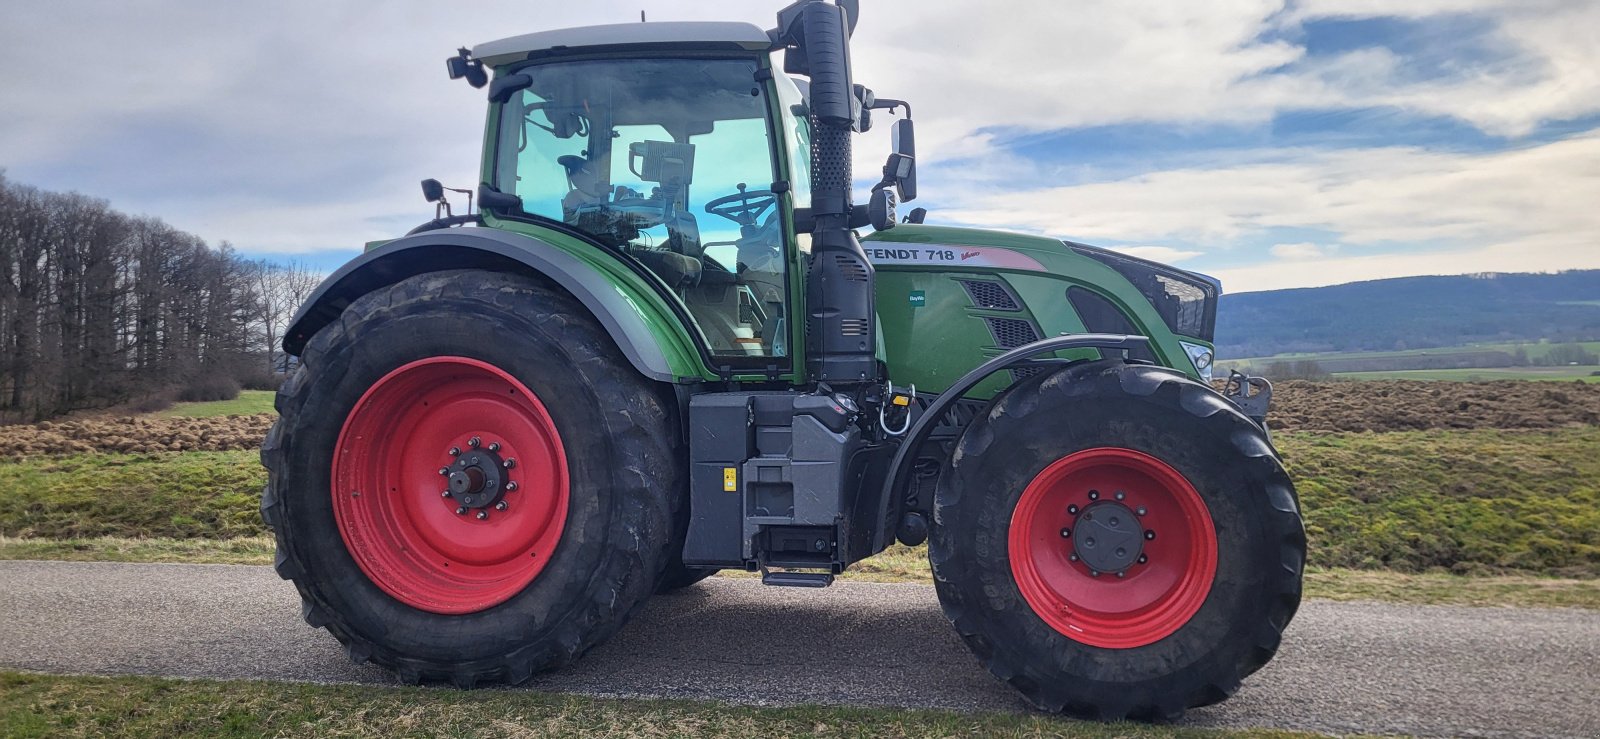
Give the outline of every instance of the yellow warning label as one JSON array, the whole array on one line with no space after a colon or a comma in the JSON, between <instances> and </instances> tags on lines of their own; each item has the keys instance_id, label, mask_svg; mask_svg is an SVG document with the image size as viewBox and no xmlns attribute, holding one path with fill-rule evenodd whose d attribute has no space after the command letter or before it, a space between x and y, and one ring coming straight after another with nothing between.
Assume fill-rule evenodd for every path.
<instances>
[{"instance_id":1,"label":"yellow warning label","mask_svg":"<svg viewBox=\"0 0 1600 739\"><path fill-rule=\"evenodd\" d=\"M896 395L892 401L894 405L904 407L909 405L910 399L908 396L900 395Z\"/></svg>"},{"instance_id":2,"label":"yellow warning label","mask_svg":"<svg viewBox=\"0 0 1600 739\"><path fill-rule=\"evenodd\" d=\"M737 492L737 468L733 467L724 467L724 490L730 492Z\"/></svg>"}]
</instances>

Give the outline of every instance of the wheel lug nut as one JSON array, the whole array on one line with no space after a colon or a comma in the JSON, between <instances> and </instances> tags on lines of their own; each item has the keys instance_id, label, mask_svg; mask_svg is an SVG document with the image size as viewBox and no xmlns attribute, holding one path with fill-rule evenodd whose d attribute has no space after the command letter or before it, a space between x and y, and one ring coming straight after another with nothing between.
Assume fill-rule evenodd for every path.
<instances>
[{"instance_id":1,"label":"wheel lug nut","mask_svg":"<svg viewBox=\"0 0 1600 739\"><path fill-rule=\"evenodd\" d=\"M1147 508L1143 506L1139 506L1135 511L1137 515L1142 516L1147 515Z\"/></svg>"},{"instance_id":2,"label":"wheel lug nut","mask_svg":"<svg viewBox=\"0 0 1600 739\"><path fill-rule=\"evenodd\" d=\"M1117 491L1114 495L1115 499L1120 501L1121 500L1125 500L1126 496L1125 492L1121 491Z\"/></svg>"},{"instance_id":3,"label":"wheel lug nut","mask_svg":"<svg viewBox=\"0 0 1600 739\"><path fill-rule=\"evenodd\" d=\"M501 445L497 442L491 442L488 446L488 450L491 452L497 452L501 449Z\"/></svg>"},{"instance_id":4,"label":"wheel lug nut","mask_svg":"<svg viewBox=\"0 0 1600 739\"><path fill-rule=\"evenodd\" d=\"M1069 555L1069 561L1075 562L1079 560L1079 556L1074 553Z\"/></svg>"},{"instance_id":5,"label":"wheel lug nut","mask_svg":"<svg viewBox=\"0 0 1600 739\"><path fill-rule=\"evenodd\" d=\"M450 471L448 467L441 467L439 470L439 476L448 476Z\"/></svg>"},{"instance_id":6,"label":"wheel lug nut","mask_svg":"<svg viewBox=\"0 0 1600 739\"><path fill-rule=\"evenodd\" d=\"M441 491L441 497L446 498L452 498L453 496L452 492L448 490Z\"/></svg>"},{"instance_id":7,"label":"wheel lug nut","mask_svg":"<svg viewBox=\"0 0 1600 739\"><path fill-rule=\"evenodd\" d=\"M1137 561L1140 564L1144 564L1148 562L1148 556L1141 554Z\"/></svg>"},{"instance_id":8,"label":"wheel lug nut","mask_svg":"<svg viewBox=\"0 0 1600 739\"><path fill-rule=\"evenodd\" d=\"M465 515L468 510L464 507L459 507L455 510L457 515Z\"/></svg>"},{"instance_id":9,"label":"wheel lug nut","mask_svg":"<svg viewBox=\"0 0 1600 739\"><path fill-rule=\"evenodd\" d=\"M500 501L495 504L495 509L499 511L504 511L508 509L508 504L504 501Z\"/></svg>"},{"instance_id":10,"label":"wheel lug nut","mask_svg":"<svg viewBox=\"0 0 1600 739\"><path fill-rule=\"evenodd\" d=\"M476 515L476 518L481 521L482 520L487 520L489 513L485 510L479 510Z\"/></svg>"},{"instance_id":11,"label":"wheel lug nut","mask_svg":"<svg viewBox=\"0 0 1600 739\"><path fill-rule=\"evenodd\" d=\"M1127 572L1123 571L1119 571L1118 573L1117 571L1117 575L1118 579L1125 578Z\"/></svg>"},{"instance_id":12,"label":"wheel lug nut","mask_svg":"<svg viewBox=\"0 0 1600 739\"><path fill-rule=\"evenodd\" d=\"M1152 530L1146 530L1143 537L1147 540L1153 540L1157 534Z\"/></svg>"},{"instance_id":13,"label":"wheel lug nut","mask_svg":"<svg viewBox=\"0 0 1600 739\"><path fill-rule=\"evenodd\" d=\"M1096 490L1091 490L1087 493L1090 500L1098 500L1099 496L1099 492Z\"/></svg>"},{"instance_id":14,"label":"wheel lug nut","mask_svg":"<svg viewBox=\"0 0 1600 739\"><path fill-rule=\"evenodd\" d=\"M481 445L481 439L475 436L470 439L468 443L470 447L476 449Z\"/></svg>"},{"instance_id":15,"label":"wheel lug nut","mask_svg":"<svg viewBox=\"0 0 1600 739\"><path fill-rule=\"evenodd\" d=\"M1061 538L1068 538L1071 536L1071 532L1069 528L1062 528L1060 531Z\"/></svg>"},{"instance_id":16,"label":"wheel lug nut","mask_svg":"<svg viewBox=\"0 0 1600 739\"><path fill-rule=\"evenodd\" d=\"M515 492L519 488L519 484L514 481L508 481L505 485L506 491L511 492Z\"/></svg>"},{"instance_id":17,"label":"wheel lug nut","mask_svg":"<svg viewBox=\"0 0 1600 739\"><path fill-rule=\"evenodd\" d=\"M1070 504L1067 509L1069 514L1073 514L1074 515L1078 513L1080 509L1076 504Z\"/></svg>"},{"instance_id":18,"label":"wheel lug nut","mask_svg":"<svg viewBox=\"0 0 1600 739\"><path fill-rule=\"evenodd\" d=\"M1092 577L1099 577L1101 573L1099 571L1095 570L1091 570L1090 573Z\"/></svg>"},{"instance_id":19,"label":"wheel lug nut","mask_svg":"<svg viewBox=\"0 0 1600 739\"><path fill-rule=\"evenodd\" d=\"M457 447L451 447L449 451L449 455L453 457L457 457L461 455L461 450Z\"/></svg>"},{"instance_id":20,"label":"wheel lug nut","mask_svg":"<svg viewBox=\"0 0 1600 739\"><path fill-rule=\"evenodd\" d=\"M503 467L506 469L511 469L516 466L516 462L515 458L507 458L503 463Z\"/></svg>"}]
</instances>

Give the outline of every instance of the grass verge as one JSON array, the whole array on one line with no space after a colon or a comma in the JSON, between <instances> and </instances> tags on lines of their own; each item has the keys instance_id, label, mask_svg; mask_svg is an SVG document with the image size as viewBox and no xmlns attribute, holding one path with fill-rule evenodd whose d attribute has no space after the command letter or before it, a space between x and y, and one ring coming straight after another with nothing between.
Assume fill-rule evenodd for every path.
<instances>
[{"instance_id":1,"label":"grass verge","mask_svg":"<svg viewBox=\"0 0 1600 739\"><path fill-rule=\"evenodd\" d=\"M740 737L763 736L854 737L990 736L995 737L1243 737L1261 739L1314 735L1272 730L1220 730L1126 723L1104 724L1033 715L855 707L745 707L698 701L647 699L609 699L515 691L296 684L247 681L180 680L140 677L103 678L0 672L0 737L226 737L299 736L384 737L398 736L657 737Z\"/></svg>"},{"instance_id":2,"label":"grass verge","mask_svg":"<svg viewBox=\"0 0 1600 739\"><path fill-rule=\"evenodd\" d=\"M19 538L0 536L0 560L38 560L266 565L272 564L275 548L272 536L255 536L219 540L201 539L97 537L93 538L56 539Z\"/></svg>"},{"instance_id":3,"label":"grass verge","mask_svg":"<svg viewBox=\"0 0 1600 739\"><path fill-rule=\"evenodd\" d=\"M209 417L239 415L251 415L276 412L274 406L275 392L268 390L243 390L235 399L223 401L178 403L154 415L164 417Z\"/></svg>"}]
</instances>

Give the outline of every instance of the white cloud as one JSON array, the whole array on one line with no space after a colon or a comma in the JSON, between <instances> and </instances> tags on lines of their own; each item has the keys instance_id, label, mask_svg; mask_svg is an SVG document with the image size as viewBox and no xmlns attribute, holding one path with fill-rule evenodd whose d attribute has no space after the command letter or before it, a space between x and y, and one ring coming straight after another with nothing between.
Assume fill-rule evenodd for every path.
<instances>
[{"instance_id":1,"label":"white cloud","mask_svg":"<svg viewBox=\"0 0 1600 739\"><path fill-rule=\"evenodd\" d=\"M858 79L886 96L909 99L917 111L924 178L942 168L959 188L926 194L959 206L934 217L1126 242L1174 244L1179 253L1218 248L1275 226L1330 230L1350 246L1423 242L1475 248L1553 233L1594 235L1594 141L1583 139L1497 155L1461 155L1409 149L1249 152L1235 165L1152 172L1136 178L1061 188L1038 186L1064 179L1020 160L1005 147L1015 133L1141 122L1188 124L1264 122L1283 110L1391 108L1456 118L1489 132L1517 136L1545 122L1600 113L1600 45L1593 43L1600 3L1556 0L1214 0L1084 0L1072 3L873 0L865 5L854 51ZM390 235L389 224L432 215L416 194L416 181L430 175L455 185L475 181L482 125L483 93L445 79L440 61L456 47L535 29L633 20L639 5L607 2L533 6L514 0L486 0L472 10L418 0L372 4L348 0L258 5L181 0L128 4L60 0L10 7L0 37L0 119L0 162L14 179L110 197L118 207L159 215L210 238L261 251L318 250ZM1405 56L1379 48L1311 59L1293 31L1309 19L1396 16L1423 18L1460 13L1483 19L1502 58L1439 81L1409 79ZM706 0L651 5L651 20L743 19L768 27L778 4ZM859 172L872 172L888 149L886 124L856 144Z\"/></svg>"},{"instance_id":2,"label":"white cloud","mask_svg":"<svg viewBox=\"0 0 1600 739\"><path fill-rule=\"evenodd\" d=\"M1323 248L1317 244L1309 242L1299 242L1301 243L1277 244L1270 247L1269 251L1275 258L1294 260L1313 259L1324 256Z\"/></svg>"},{"instance_id":3,"label":"white cloud","mask_svg":"<svg viewBox=\"0 0 1600 739\"><path fill-rule=\"evenodd\" d=\"M1257 162L1156 172L1114 181L1006 192L971 191L953 198L968 205L936 212L939 219L977 226L1009 227L1079 239L1185 243L1203 246L1210 256L1223 256L1237 244L1269 238L1274 229L1311 229L1336 233L1346 250L1340 258L1227 270L1246 287L1327 284L1340 281L1407 274L1531 270L1600 265L1600 176L1600 131L1547 144L1495 153L1453 154L1411 148L1257 153ZM1376 255L1400 249L1414 253Z\"/></svg>"}]
</instances>

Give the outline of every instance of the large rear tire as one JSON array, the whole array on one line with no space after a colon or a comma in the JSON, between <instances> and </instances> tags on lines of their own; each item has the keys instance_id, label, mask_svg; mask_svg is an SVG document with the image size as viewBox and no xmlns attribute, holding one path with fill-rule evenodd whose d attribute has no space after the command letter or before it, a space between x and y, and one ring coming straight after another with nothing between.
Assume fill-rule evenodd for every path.
<instances>
[{"instance_id":1,"label":"large rear tire","mask_svg":"<svg viewBox=\"0 0 1600 739\"><path fill-rule=\"evenodd\" d=\"M526 277L479 271L422 274L364 296L308 342L301 364L276 397L280 415L261 451L270 476L260 510L277 537L276 571L298 587L306 622L330 630L355 662L373 661L410 682L444 679L463 687L491 681L515 682L568 663L615 632L653 591L664 564L684 483L677 411L669 396L635 372L598 323L569 294Z\"/></svg>"},{"instance_id":2,"label":"large rear tire","mask_svg":"<svg viewBox=\"0 0 1600 739\"><path fill-rule=\"evenodd\" d=\"M1003 393L962 435L938 485L929 554L941 604L962 637L987 668L1043 710L1102 718L1177 718L1188 708L1222 701L1273 656L1300 600L1305 541L1295 491L1264 431L1209 388L1166 368L1106 361L1071 366L1026 380Z\"/></svg>"}]
</instances>

